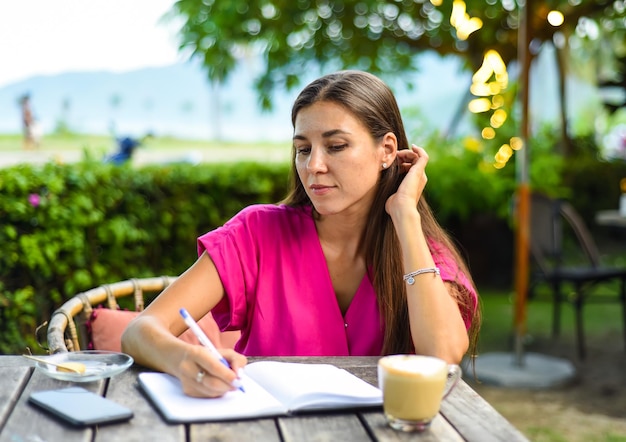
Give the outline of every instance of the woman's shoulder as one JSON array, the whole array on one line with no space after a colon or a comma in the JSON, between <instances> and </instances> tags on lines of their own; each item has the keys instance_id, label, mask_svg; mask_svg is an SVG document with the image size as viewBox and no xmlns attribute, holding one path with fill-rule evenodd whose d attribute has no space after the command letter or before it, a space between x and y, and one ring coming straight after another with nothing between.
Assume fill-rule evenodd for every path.
<instances>
[{"instance_id":1,"label":"woman's shoulder","mask_svg":"<svg viewBox=\"0 0 626 442\"><path fill-rule=\"evenodd\" d=\"M239 238L248 238L254 242L265 242L269 241L275 243L280 240L290 242L295 237L299 238L303 235L315 231L310 208L270 204L255 204L244 208L220 228L216 229L215 234L231 236Z\"/></svg>"},{"instance_id":2,"label":"woman's shoulder","mask_svg":"<svg viewBox=\"0 0 626 442\"><path fill-rule=\"evenodd\" d=\"M286 241L292 240L294 236L299 236L306 232L314 231L314 224L312 220L310 208L271 204L255 204L243 208L222 226L210 231L199 237L199 242L203 243L235 240L239 241L264 242L271 241L275 244L280 239Z\"/></svg>"},{"instance_id":3,"label":"woman's shoulder","mask_svg":"<svg viewBox=\"0 0 626 442\"><path fill-rule=\"evenodd\" d=\"M236 218L242 218L248 221L256 220L262 222L266 221L271 222L289 221L298 218L310 218L311 214L311 210L310 207L295 207L282 204L253 204L242 209L236 216Z\"/></svg>"}]
</instances>

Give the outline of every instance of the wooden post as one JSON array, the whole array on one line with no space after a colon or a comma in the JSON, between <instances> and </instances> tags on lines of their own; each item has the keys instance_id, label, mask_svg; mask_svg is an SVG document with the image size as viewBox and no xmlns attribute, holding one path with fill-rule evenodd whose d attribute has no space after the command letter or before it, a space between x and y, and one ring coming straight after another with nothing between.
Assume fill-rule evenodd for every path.
<instances>
[{"instance_id":1,"label":"wooden post","mask_svg":"<svg viewBox=\"0 0 626 442\"><path fill-rule=\"evenodd\" d=\"M522 106L521 119L521 137L523 141L523 147L519 152L516 159L517 185L517 212L515 259L515 290L516 294L514 309L515 351L515 365L524 366L523 353L523 340L526 333L527 317L527 300L529 268L530 210L530 195L528 166L529 144L529 77L531 61L530 47L530 26L529 13L532 9L533 0L527 0L520 13L521 21L518 32L518 59L520 67L520 97Z\"/></svg>"}]
</instances>

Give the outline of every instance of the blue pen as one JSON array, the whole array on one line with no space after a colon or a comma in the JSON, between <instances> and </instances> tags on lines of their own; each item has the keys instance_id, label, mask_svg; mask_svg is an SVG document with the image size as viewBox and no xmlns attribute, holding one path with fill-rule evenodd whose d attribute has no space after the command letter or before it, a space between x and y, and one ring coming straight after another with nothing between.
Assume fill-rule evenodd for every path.
<instances>
[{"instance_id":1,"label":"blue pen","mask_svg":"<svg viewBox=\"0 0 626 442\"><path fill-rule=\"evenodd\" d=\"M227 360L219 353L213 344L202 330L195 321L184 308L180 308L180 313L186 323L202 345L208 349L214 356L218 358L221 363L230 369L231 367ZM240 391L245 392L241 383L239 379L237 379L233 382L233 386L237 387Z\"/></svg>"}]
</instances>

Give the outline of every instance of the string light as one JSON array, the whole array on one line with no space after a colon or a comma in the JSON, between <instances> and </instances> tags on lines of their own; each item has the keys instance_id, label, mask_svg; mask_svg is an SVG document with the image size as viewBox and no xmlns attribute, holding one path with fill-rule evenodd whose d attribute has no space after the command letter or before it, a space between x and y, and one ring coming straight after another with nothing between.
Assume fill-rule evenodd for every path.
<instances>
[{"instance_id":1,"label":"string light","mask_svg":"<svg viewBox=\"0 0 626 442\"><path fill-rule=\"evenodd\" d=\"M485 112L491 109L491 101L486 98L478 98L471 100L468 104L468 109L473 113L480 113Z\"/></svg>"},{"instance_id":2,"label":"string light","mask_svg":"<svg viewBox=\"0 0 626 442\"><path fill-rule=\"evenodd\" d=\"M496 134L495 130L491 127L486 127L482 129L481 134L482 138L485 139L489 140L494 139Z\"/></svg>"},{"instance_id":3,"label":"string light","mask_svg":"<svg viewBox=\"0 0 626 442\"><path fill-rule=\"evenodd\" d=\"M493 140L496 136L496 129L501 128L508 118L507 112L502 108L505 103L502 93L507 89L509 80L506 64L498 52L494 50L488 50L484 55L482 64L472 77L472 84L469 91L476 97L468 103L468 110L473 113L482 113L493 111L490 117L490 127L484 127L481 132L481 137L486 140ZM481 18L468 16L465 0L453 0L450 24L455 28L458 39L465 40L474 32L482 28L483 24ZM497 169L502 169L515 152L523 147L523 141L518 137L512 137L508 144L502 144L494 158L496 162L492 165ZM563 15L557 11L551 11L548 15L547 19L552 26L560 26L563 22ZM430 0L431 4L438 6L442 5L442 0Z\"/></svg>"},{"instance_id":4,"label":"string light","mask_svg":"<svg viewBox=\"0 0 626 442\"><path fill-rule=\"evenodd\" d=\"M489 119L490 127L482 128L481 137L485 140L493 140L496 136L496 130L503 126L508 118L508 112L504 110L505 100L502 94L508 86L509 78L506 65L497 51L489 49L484 55L482 64L472 77L472 84L469 91L478 98L470 100L467 107L471 113L484 113L493 111ZM515 151L522 148L524 142L518 137L510 138L510 144L503 144L495 155L493 166L497 169L503 169Z\"/></svg>"},{"instance_id":5,"label":"string light","mask_svg":"<svg viewBox=\"0 0 626 442\"><path fill-rule=\"evenodd\" d=\"M482 20L477 17L471 17L466 12L466 5L464 1L460 0L454 0L452 11L450 18L450 24L456 29L457 37L461 40L466 40L474 32L482 28L483 24ZM432 4L436 3L431 0Z\"/></svg>"},{"instance_id":6,"label":"string light","mask_svg":"<svg viewBox=\"0 0 626 442\"><path fill-rule=\"evenodd\" d=\"M553 10L548 13L547 18L548 23L553 26L557 27L561 26L564 22L564 15L559 11Z\"/></svg>"},{"instance_id":7,"label":"string light","mask_svg":"<svg viewBox=\"0 0 626 442\"><path fill-rule=\"evenodd\" d=\"M521 149L522 148L524 144L522 139L519 137L512 137L509 142L512 149L516 151Z\"/></svg>"}]
</instances>

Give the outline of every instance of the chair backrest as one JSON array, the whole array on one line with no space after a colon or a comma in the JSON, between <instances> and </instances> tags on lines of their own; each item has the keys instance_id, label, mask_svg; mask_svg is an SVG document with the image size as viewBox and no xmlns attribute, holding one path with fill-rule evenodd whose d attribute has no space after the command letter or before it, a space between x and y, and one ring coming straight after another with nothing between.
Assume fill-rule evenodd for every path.
<instances>
[{"instance_id":1,"label":"chair backrest","mask_svg":"<svg viewBox=\"0 0 626 442\"><path fill-rule=\"evenodd\" d=\"M48 352L53 353L68 351L75 351L87 348L89 338L87 327L94 307L106 303L109 309L118 309L117 298L133 295L135 311L142 311L144 307L144 293L159 293L177 278L166 276L153 278L133 279L104 285L78 294L68 300L52 314L47 330L47 336Z\"/></svg>"},{"instance_id":2,"label":"chair backrest","mask_svg":"<svg viewBox=\"0 0 626 442\"><path fill-rule=\"evenodd\" d=\"M90 342L96 345L96 324L94 320L98 318L98 330L103 327L103 337L98 335L98 342L107 342L107 345L120 346L119 342L123 329L133 316L131 312L141 312L146 302L146 295L157 295L172 283L177 277L165 276L159 277L127 280L104 285L78 294L68 300L52 314L47 330L47 346L50 353L54 353L89 349ZM198 321L199 325L217 345L227 348L232 348L239 337L239 331L221 332L210 313ZM118 298L133 296L134 311L119 311ZM195 337L188 339L181 335L181 339L192 342ZM97 307L104 307L105 312Z\"/></svg>"},{"instance_id":3,"label":"chair backrest","mask_svg":"<svg viewBox=\"0 0 626 442\"><path fill-rule=\"evenodd\" d=\"M530 242L531 252L539 268L545 273L565 265L565 258L570 256L584 259L587 266L596 267L600 264L599 252L594 240L583 220L571 204L564 200L554 199L540 193L532 193L531 197L530 210ZM571 246L574 250L565 250L566 245Z\"/></svg>"}]
</instances>

